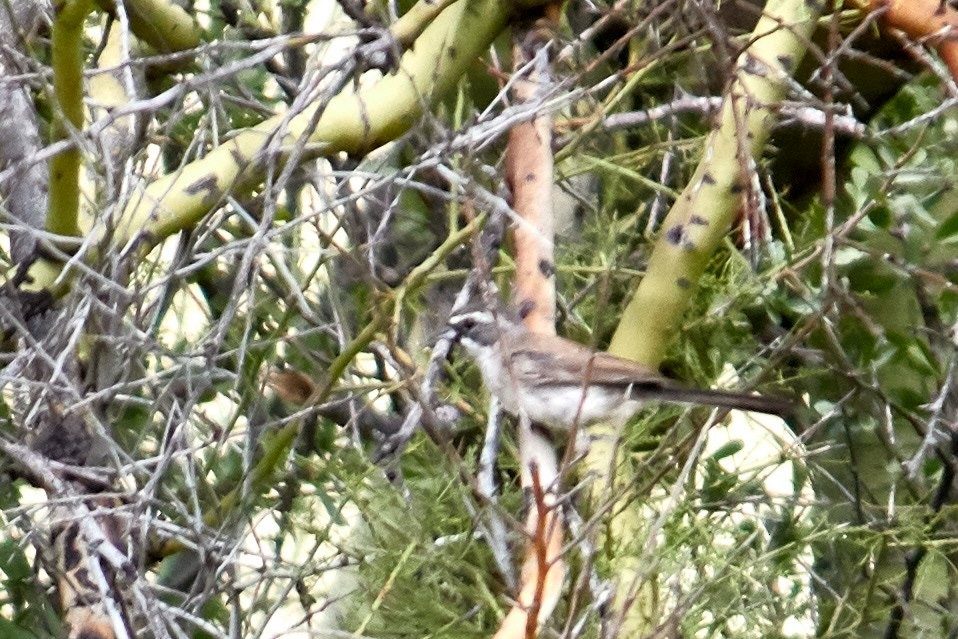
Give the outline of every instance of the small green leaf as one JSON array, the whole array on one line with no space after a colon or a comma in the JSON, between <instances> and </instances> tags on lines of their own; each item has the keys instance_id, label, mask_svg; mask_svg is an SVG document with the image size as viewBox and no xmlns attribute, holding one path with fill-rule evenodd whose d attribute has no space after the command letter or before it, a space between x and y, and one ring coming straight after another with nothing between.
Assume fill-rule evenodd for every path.
<instances>
[{"instance_id":1,"label":"small green leaf","mask_svg":"<svg viewBox=\"0 0 958 639\"><path fill-rule=\"evenodd\" d=\"M944 220L938 227L935 234L936 239L941 240L947 240L952 238L958 234L958 211Z\"/></svg>"},{"instance_id":2,"label":"small green leaf","mask_svg":"<svg viewBox=\"0 0 958 639\"><path fill-rule=\"evenodd\" d=\"M12 540L6 540L0 546L0 570L7 575L9 581L21 581L29 579L33 576L30 564L24 555L22 550L16 542Z\"/></svg>"},{"instance_id":3,"label":"small green leaf","mask_svg":"<svg viewBox=\"0 0 958 639\"><path fill-rule=\"evenodd\" d=\"M316 494L322 504L323 505L333 524L340 526L346 525L347 521L343 518L341 513L342 507L338 504L325 492L320 490Z\"/></svg>"},{"instance_id":4,"label":"small green leaf","mask_svg":"<svg viewBox=\"0 0 958 639\"><path fill-rule=\"evenodd\" d=\"M880 205L881 206L876 206L869 211L868 218L877 228L888 229L893 219L890 209L886 206Z\"/></svg>"},{"instance_id":5,"label":"small green leaf","mask_svg":"<svg viewBox=\"0 0 958 639\"><path fill-rule=\"evenodd\" d=\"M863 145L859 145L854 148L850 155L850 161L853 166L859 167L867 174L881 174L883 170L881 164L874 151L868 147ZM859 182L855 180L856 184Z\"/></svg>"},{"instance_id":6,"label":"small green leaf","mask_svg":"<svg viewBox=\"0 0 958 639\"><path fill-rule=\"evenodd\" d=\"M728 442L716 450L711 458L717 461L729 457L743 450L744 446L743 442L739 440L733 440Z\"/></svg>"},{"instance_id":7,"label":"small green leaf","mask_svg":"<svg viewBox=\"0 0 958 639\"><path fill-rule=\"evenodd\" d=\"M4 618L0 616L0 637L7 639L36 639L36 635L33 634Z\"/></svg>"},{"instance_id":8,"label":"small green leaf","mask_svg":"<svg viewBox=\"0 0 958 639\"><path fill-rule=\"evenodd\" d=\"M860 260L848 266L844 273L855 291L862 292L869 292L876 295L890 291L898 284L902 276L881 264L874 261Z\"/></svg>"}]
</instances>

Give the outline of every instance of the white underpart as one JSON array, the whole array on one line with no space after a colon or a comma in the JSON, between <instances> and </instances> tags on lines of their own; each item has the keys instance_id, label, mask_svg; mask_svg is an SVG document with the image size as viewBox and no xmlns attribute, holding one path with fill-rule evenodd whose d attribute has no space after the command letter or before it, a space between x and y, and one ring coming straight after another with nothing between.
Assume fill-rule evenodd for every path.
<instances>
[{"instance_id":1,"label":"white underpart","mask_svg":"<svg viewBox=\"0 0 958 639\"><path fill-rule=\"evenodd\" d=\"M572 424L584 426L604 420L621 425L639 410L641 402L629 398L630 391L612 391L596 386L581 386L574 392L560 392L556 389L547 392L543 387L529 388L505 364L507 357L497 349L484 347L468 339L463 339L462 344L472 356L480 370L485 385L500 401L506 411L513 415L518 415L520 406L532 421L559 430L568 430Z\"/></svg>"}]
</instances>

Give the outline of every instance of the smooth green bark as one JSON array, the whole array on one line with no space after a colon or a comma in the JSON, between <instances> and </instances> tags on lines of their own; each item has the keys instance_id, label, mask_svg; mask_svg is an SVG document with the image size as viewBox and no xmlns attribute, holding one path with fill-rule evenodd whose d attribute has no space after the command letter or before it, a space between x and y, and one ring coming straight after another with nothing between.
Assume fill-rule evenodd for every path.
<instances>
[{"instance_id":1,"label":"smooth green bark","mask_svg":"<svg viewBox=\"0 0 958 639\"><path fill-rule=\"evenodd\" d=\"M86 18L93 9L92 0L67 0L54 8L56 13L51 34L51 48L54 92L59 110L55 136L59 139L66 139L83 127L83 104L84 30ZM78 215L79 211L79 178L82 156L79 147L75 146L51 158L50 165L49 199L45 229L55 234L74 236L79 235Z\"/></svg>"},{"instance_id":2,"label":"smooth green bark","mask_svg":"<svg viewBox=\"0 0 958 639\"><path fill-rule=\"evenodd\" d=\"M738 61L736 78L727 92L718 127L709 135L697 170L663 222L661 235L654 248L647 271L622 317L609 348L612 353L655 367L661 363L669 343L678 330L694 289L708 262L729 231L749 181L752 164L761 156L775 120L772 109L785 95L788 80L802 58L821 9L818 4L799 0L774 0L769 2L751 35L752 44Z\"/></svg>"}]
</instances>

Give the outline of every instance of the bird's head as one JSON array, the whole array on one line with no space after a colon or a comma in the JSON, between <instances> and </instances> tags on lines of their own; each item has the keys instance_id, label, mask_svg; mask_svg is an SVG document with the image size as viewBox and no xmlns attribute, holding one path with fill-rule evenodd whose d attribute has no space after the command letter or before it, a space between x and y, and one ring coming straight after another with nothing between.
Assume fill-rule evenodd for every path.
<instances>
[{"instance_id":1,"label":"bird's head","mask_svg":"<svg viewBox=\"0 0 958 639\"><path fill-rule=\"evenodd\" d=\"M474 355L496 343L504 330L508 330L513 324L513 320L505 309L467 308L451 316L448 322L449 329L447 336L454 342L461 344L470 354Z\"/></svg>"}]
</instances>

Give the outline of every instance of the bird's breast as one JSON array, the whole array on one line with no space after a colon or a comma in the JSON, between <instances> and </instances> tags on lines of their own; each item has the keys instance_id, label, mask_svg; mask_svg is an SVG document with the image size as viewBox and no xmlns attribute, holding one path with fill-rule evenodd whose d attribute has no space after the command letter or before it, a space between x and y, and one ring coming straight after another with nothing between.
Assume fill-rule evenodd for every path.
<instances>
[{"instance_id":1,"label":"bird's breast","mask_svg":"<svg viewBox=\"0 0 958 639\"><path fill-rule=\"evenodd\" d=\"M581 385L566 385L553 388L520 388L519 392L521 405L531 420L558 430L569 430L574 426L583 427L601 421L623 422L637 411L639 403L630 399L622 392L594 386L585 388Z\"/></svg>"},{"instance_id":2,"label":"bird's breast","mask_svg":"<svg viewBox=\"0 0 958 639\"><path fill-rule=\"evenodd\" d=\"M474 355L487 389L497 397L506 411L513 415L519 415L520 407L532 421L560 431L568 431L573 425L584 426L601 421L623 423L638 410L640 403L630 398L628 389L594 385L584 387L581 382L570 382L550 383L550 378L554 377L549 370L538 370L540 364L543 369L548 369L549 358L544 358L535 365L527 357L522 363L512 362L512 367L505 364L506 359L492 349L483 349Z\"/></svg>"}]
</instances>

